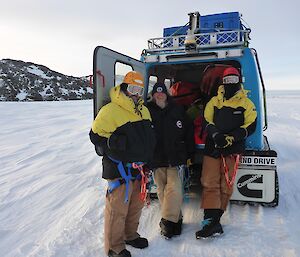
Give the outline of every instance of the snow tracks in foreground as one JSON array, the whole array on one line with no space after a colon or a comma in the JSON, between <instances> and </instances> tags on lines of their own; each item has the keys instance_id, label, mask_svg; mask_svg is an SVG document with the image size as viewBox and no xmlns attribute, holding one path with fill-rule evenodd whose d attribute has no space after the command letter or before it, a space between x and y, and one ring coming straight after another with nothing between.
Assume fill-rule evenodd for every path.
<instances>
[{"instance_id":1,"label":"snow tracks in foreground","mask_svg":"<svg viewBox=\"0 0 300 257\"><path fill-rule=\"evenodd\" d=\"M103 211L105 203L105 182L101 178L101 158L96 155L88 136L92 120L92 101L70 101L66 102L39 102L25 103L0 102L0 140L1 144L0 153L1 172L0 177L0 241L1 257L51 257L88 257L105 256L103 249ZM287 99L271 98L269 102L269 126L268 135L271 145L279 154L279 168L280 200L278 208L267 208L259 206L246 206L231 205L222 218L225 234L218 238L206 240L196 240L195 235L202 217L199 198L193 196L186 201L183 208L184 224L182 236L166 240L161 237L158 224L160 219L159 206L157 201L152 202L150 206L144 208L140 226L140 235L148 237L150 246L142 251L128 247L133 256L154 257L168 256L189 257L193 256L236 257L254 256L261 257L293 257L300 256L300 227L299 223L300 189L300 174L297 169L300 165L300 126L299 122L300 112L300 102L298 98ZM285 115L287 109L290 115Z\"/></svg>"}]
</instances>

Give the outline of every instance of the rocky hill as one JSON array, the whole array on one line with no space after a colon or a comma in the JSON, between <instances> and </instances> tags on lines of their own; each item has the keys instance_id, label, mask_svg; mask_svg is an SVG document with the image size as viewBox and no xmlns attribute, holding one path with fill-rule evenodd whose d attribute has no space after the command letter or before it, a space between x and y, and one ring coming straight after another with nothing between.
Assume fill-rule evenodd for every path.
<instances>
[{"instance_id":1,"label":"rocky hill","mask_svg":"<svg viewBox=\"0 0 300 257\"><path fill-rule=\"evenodd\" d=\"M49 101L72 100L91 99L93 95L93 90L90 86L87 78L82 76L82 78L64 75L55 71L51 70L45 66L32 63L8 59L0 60L0 101Z\"/></svg>"}]
</instances>

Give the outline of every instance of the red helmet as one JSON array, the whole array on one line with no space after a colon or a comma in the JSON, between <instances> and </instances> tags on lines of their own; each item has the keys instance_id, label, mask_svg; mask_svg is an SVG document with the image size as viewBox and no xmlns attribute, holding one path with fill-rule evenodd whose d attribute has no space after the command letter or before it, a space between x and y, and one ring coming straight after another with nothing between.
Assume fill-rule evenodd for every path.
<instances>
[{"instance_id":1,"label":"red helmet","mask_svg":"<svg viewBox=\"0 0 300 257\"><path fill-rule=\"evenodd\" d=\"M237 69L233 67L228 67L230 68L226 68L223 73L223 84L233 84L240 83L241 81L240 73Z\"/></svg>"}]
</instances>

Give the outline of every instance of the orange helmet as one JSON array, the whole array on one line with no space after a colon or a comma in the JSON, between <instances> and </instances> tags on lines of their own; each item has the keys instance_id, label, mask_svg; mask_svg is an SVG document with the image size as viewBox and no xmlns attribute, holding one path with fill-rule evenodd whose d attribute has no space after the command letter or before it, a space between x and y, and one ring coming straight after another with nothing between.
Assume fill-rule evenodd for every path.
<instances>
[{"instance_id":1,"label":"orange helmet","mask_svg":"<svg viewBox=\"0 0 300 257\"><path fill-rule=\"evenodd\" d=\"M138 85L136 86L144 87L144 79L142 74L138 72L134 71L129 71L131 72L128 72L125 76L123 80L123 83L125 83L129 85Z\"/></svg>"}]
</instances>

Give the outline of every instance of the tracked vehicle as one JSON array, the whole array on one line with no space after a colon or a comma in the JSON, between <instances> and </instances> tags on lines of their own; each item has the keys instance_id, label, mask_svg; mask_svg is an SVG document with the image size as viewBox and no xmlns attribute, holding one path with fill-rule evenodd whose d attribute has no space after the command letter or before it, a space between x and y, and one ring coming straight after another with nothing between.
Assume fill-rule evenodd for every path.
<instances>
[{"instance_id":1,"label":"tracked vehicle","mask_svg":"<svg viewBox=\"0 0 300 257\"><path fill-rule=\"evenodd\" d=\"M182 26L164 28L162 37L148 39L148 48L143 50L139 60L102 46L96 47L94 51L93 70L94 105L94 116L96 116L99 110L109 99L109 89L121 82L120 72L122 73L120 66L138 71L144 74L146 88L144 98L145 102L148 101L154 82L164 82L171 90L175 83L178 87L180 83L185 85L185 93L174 96L175 101L177 97L178 104L185 104L187 109L196 101L200 101L205 104L215 94L220 83L220 71L224 68L230 66L237 68L241 72L244 88L249 91L248 96L256 106L258 116L256 130L246 141L246 152L241 158L234 186L234 192L230 201L241 203L260 204L267 206L278 206L279 189L277 171L277 153L271 149L264 131L268 128L267 119L265 87L256 49L249 47L251 30L244 25L239 12L223 13L202 16L197 12L189 13L189 22ZM195 149L194 164L191 169L191 174L201 175L201 164L204 144L195 141ZM184 101L185 97L189 97L189 101Z\"/></svg>"}]
</instances>

